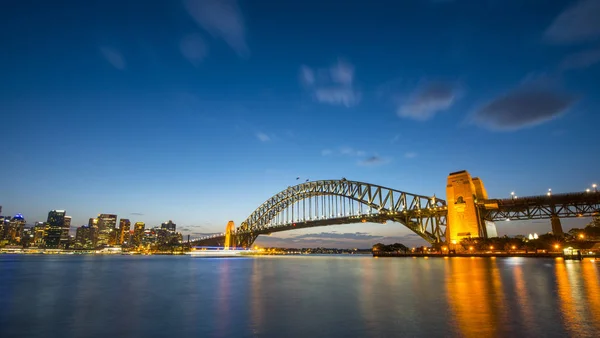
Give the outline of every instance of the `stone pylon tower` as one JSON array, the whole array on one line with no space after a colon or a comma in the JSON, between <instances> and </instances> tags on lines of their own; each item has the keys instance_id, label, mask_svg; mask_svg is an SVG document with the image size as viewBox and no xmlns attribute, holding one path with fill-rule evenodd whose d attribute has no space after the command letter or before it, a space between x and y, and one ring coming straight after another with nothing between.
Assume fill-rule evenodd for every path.
<instances>
[{"instance_id":1,"label":"stone pylon tower","mask_svg":"<svg viewBox=\"0 0 600 338\"><path fill-rule=\"evenodd\" d=\"M235 225L233 221L229 221L226 227L224 249L228 249L236 247L234 238L232 234L232 233L235 229Z\"/></svg>"},{"instance_id":2,"label":"stone pylon tower","mask_svg":"<svg viewBox=\"0 0 600 338\"><path fill-rule=\"evenodd\" d=\"M448 223L446 231L446 241L450 244L458 244L463 238L480 237L487 237L484 221L480 217L477 206L477 201L481 201L488 198L483 182L478 178L472 178L466 170L452 173L448 176L446 193L448 208L448 214L447 219Z\"/></svg>"}]
</instances>

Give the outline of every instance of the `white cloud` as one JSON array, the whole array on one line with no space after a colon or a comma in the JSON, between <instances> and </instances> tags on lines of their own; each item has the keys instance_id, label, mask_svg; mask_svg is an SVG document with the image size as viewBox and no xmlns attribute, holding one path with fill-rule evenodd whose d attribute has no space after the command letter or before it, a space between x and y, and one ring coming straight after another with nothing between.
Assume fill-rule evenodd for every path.
<instances>
[{"instance_id":1,"label":"white cloud","mask_svg":"<svg viewBox=\"0 0 600 338\"><path fill-rule=\"evenodd\" d=\"M214 37L222 39L240 56L246 57L249 53L249 49L246 43L245 34L245 26L242 14L236 0L184 0L184 5L189 14L197 23L201 27Z\"/></svg>"},{"instance_id":2,"label":"white cloud","mask_svg":"<svg viewBox=\"0 0 600 338\"><path fill-rule=\"evenodd\" d=\"M572 54L566 57L561 64L561 68L564 70L573 69L582 69L587 68L591 66L600 62L600 48L596 49L588 50Z\"/></svg>"},{"instance_id":3,"label":"white cloud","mask_svg":"<svg viewBox=\"0 0 600 338\"><path fill-rule=\"evenodd\" d=\"M328 103L334 105L342 105L346 107L351 107L357 104L360 100L360 96L355 92L353 88L335 87L330 88L320 88L316 89L314 93L316 98L319 102Z\"/></svg>"},{"instance_id":4,"label":"white cloud","mask_svg":"<svg viewBox=\"0 0 600 338\"><path fill-rule=\"evenodd\" d=\"M329 149L325 149L321 151L321 155L324 156L328 156L332 154L333 152L333 151Z\"/></svg>"},{"instance_id":5,"label":"white cloud","mask_svg":"<svg viewBox=\"0 0 600 338\"><path fill-rule=\"evenodd\" d=\"M256 137L262 142L267 142L271 140L271 138L266 134L261 132L257 132L259 133L256 133Z\"/></svg>"},{"instance_id":6,"label":"white cloud","mask_svg":"<svg viewBox=\"0 0 600 338\"><path fill-rule=\"evenodd\" d=\"M415 152L406 152L404 155L405 158L410 159L417 157L417 153Z\"/></svg>"},{"instance_id":7,"label":"white cloud","mask_svg":"<svg viewBox=\"0 0 600 338\"><path fill-rule=\"evenodd\" d=\"M301 82L313 96L317 101L328 104L349 107L355 106L360 102L361 96L354 83L354 66L346 62L339 61L327 69L319 69L315 70L305 65L301 65L300 74Z\"/></svg>"},{"instance_id":8,"label":"white cloud","mask_svg":"<svg viewBox=\"0 0 600 338\"><path fill-rule=\"evenodd\" d=\"M600 5L600 1L596 0L582 0L563 11L553 22L548 28L545 33L544 38L548 41L555 43L579 43L596 39L600 37Z\"/></svg>"},{"instance_id":9,"label":"white cloud","mask_svg":"<svg viewBox=\"0 0 600 338\"><path fill-rule=\"evenodd\" d=\"M197 66L201 63L208 54L208 47L205 42L201 35L196 33L185 36L180 42L180 50L182 54L192 65Z\"/></svg>"},{"instance_id":10,"label":"white cloud","mask_svg":"<svg viewBox=\"0 0 600 338\"><path fill-rule=\"evenodd\" d=\"M301 66L301 81L306 85L310 86L314 84L315 82L315 76L314 71L309 67L305 65Z\"/></svg>"},{"instance_id":11,"label":"white cloud","mask_svg":"<svg viewBox=\"0 0 600 338\"><path fill-rule=\"evenodd\" d=\"M454 84L439 82L430 82L415 90L398 108L397 113L400 117L423 121L430 119L437 113L448 109L454 104L457 98L457 90Z\"/></svg>"},{"instance_id":12,"label":"white cloud","mask_svg":"<svg viewBox=\"0 0 600 338\"><path fill-rule=\"evenodd\" d=\"M119 70L124 70L126 67L126 63L124 58L122 54L117 50L113 48L105 46L99 48L102 55L106 60L108 62L115 68Z\"/></svg>"}]
</instances>

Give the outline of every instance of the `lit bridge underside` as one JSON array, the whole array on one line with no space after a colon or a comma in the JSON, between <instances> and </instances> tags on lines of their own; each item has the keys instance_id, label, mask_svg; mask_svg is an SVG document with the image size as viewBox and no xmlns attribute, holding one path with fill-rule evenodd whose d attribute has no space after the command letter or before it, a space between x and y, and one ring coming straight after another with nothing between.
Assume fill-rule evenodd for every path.
<instances>
[{"instance_id":1,"label":"lit bridge underside","mask_svg":"<svg viewBox=\"0 0 600 338\"><path fill-rule=\"evenodd\" d=\"M250 247L259 235L291 230L321 226L357 223L383 223L390 221L402 224L430 243L443 242L445 238L446 218L446 204L444 200L433 197L412 194L372 184L342 179L307 182L284 190L267 200L231 233L236 247ZM219 234L192 241L194 245L209 246L222 246L225 241L225 234Z\"/></svg>"},{"instance_id":2,"label":"lit bridge underside","mask_svg":"<svg viewBox=\"0 0 600 338\"><path fill-rule=\"evenodd\" d=\"M521 197L513 199L500 199L486 200L479 204L484 219L494 221L517 220L542 219L550 219L554 217L564 218L581 217L587 217L600 215L600 193L596 192L585 192L581 193L555 194L548 196L549 195L526 197Z\"/></svg>"}]
</instances>

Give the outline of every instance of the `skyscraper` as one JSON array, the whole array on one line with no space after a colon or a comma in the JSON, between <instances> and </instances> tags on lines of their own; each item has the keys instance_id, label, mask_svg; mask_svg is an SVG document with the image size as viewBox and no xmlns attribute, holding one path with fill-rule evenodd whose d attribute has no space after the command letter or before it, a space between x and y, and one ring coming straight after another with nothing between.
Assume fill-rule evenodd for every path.
<instances>
[{"instance_id":1,"label":"skyscraper","mask_svg":"<svg viewBox=\"0 0 600 338\"><path fill-rule=\"evenodd\" d=\"M69 233L72 219L71 216L65 216L64 218L64 222L62 230L61 229L60 246L63 247L63 248L67 246L69 241Z\"/></svg>"},{"instance_id":2,"label":"skyscraper","mask_svg":"<svg viewBox=\"0 0 600 338\"><path fill-rule=\"evenodd\" d=\"M128 219L120 219L119 226L119 233L118 244L122 245L125 243L129 243L129 233L131 225L130 220Z\"/></svg>"},{"instance_id":3,"label":"skyscraper","mask_svg":"<svg viewBox=\"0 0 600 338\"><path fill-rule=\"evenodd\" d=\"M18 213L7 223L5 221L4 238L11 244L20 244L21 238L24 228L25 220L22 214Z\"/></svg>"},{"instance_id":4,"label":"skyscraper","mask_svg":"<svg viewBox=\"0 0 600 338\"><path fill-rule=\"evenodd\" d=\"M176 224L170 220L167 222L165 222L161 224L161 229L163 229L174 232L176 231Z\"/></svg>"},{"instance_id":5,"label":"skyscraper","mask_svg":"<svg viewBox=\"0 0 600 338\"><path fill-rule=\"evenodd\" d=\"M144 236L145 227L145 223L143 222L136 222L134 226L134 234L133 236L132 243L134 246L138 246L142 244L142 240Z\"/></svg>"},{"instance_id":6,"label":"skyscraper","mask_svg":"<svg viewBox=\"0 0 600 338\"><path fill-rule=\"evenodd\" d=\"M90 218L88 224L89 229L90 227L90 231L89 236L92 244L92 248L96 248L98 245L98 219L96 218Z\"/></svg>"},{"instance_id":7,"label":"skyscraper","mask_svg":"<svg viewBox=\"0 0 600 338\"><path fill-rule=\"evenodd\" d=\"M65 221L65 210L53 210L49 212L47 222L48 225L46 233L45 244L47 248L58 248L60 244L61 236Z\"/></svg>"},{"instance_id":8,"label":"skyscraper","mask_svg":"<svg viewBox=\"0 0 600 338\"><path fill-rule=\"evenodd\" d=\"M44 246L45 242L46 231L47 225L45 222L36 222L34 226L34 245L37 246Z\"/></svg>"},{"instance_id":9,"label":"skyscraper","mask_svg":"<svg viewBox=\"0 0 600 338\"><path fill-rule=\"evenodd\" d=\"M115 245L116 241L116 231L117 215L111 214L98 214L98 240L97 245L100 246L111 245Z\"/></svg>"}]
</instances>

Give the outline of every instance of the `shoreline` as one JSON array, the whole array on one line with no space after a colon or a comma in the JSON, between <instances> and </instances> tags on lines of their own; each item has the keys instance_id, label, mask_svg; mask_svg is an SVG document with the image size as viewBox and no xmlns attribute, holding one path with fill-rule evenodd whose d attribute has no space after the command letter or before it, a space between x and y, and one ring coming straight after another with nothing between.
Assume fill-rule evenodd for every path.
<instances>
[{"instance_id":1,"label":"shoreline","mask_svg":"<svg viewBox=\"0 0 600 338\"><path fill-rule=\"evenodd\" d=\"M499 258L513 257L534 258L560 258L570 260L577 260L579 259L577 255L565 255L559 252L553 253L509 253L505 252L485 253L460 253L450 254L428 253L409 253L387 252L373 252L373 258L398 257L415 257L436 258L459 257L464 257ZM593 255L582 255L581 259L589 258L592 259L600 259L600 254L595 254Z\"/></svg>"}]
</instances>

